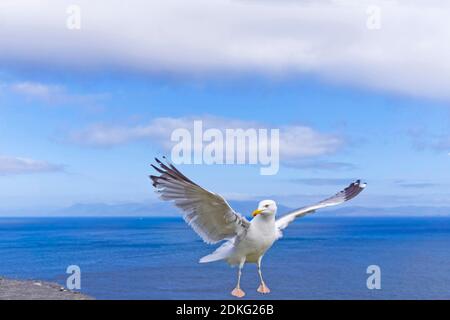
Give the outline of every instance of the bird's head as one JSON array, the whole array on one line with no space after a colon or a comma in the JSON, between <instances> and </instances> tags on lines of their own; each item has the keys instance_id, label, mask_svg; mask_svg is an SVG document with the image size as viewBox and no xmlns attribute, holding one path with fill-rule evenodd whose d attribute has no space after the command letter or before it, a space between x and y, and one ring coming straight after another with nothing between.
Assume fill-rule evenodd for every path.
<instances>
[{"instance_id":1,"label":"bird's head","mask_svg":"<svg viewBox=\"0 0 450 320\"><path fill-rule=\"evenodd\" d=\"M275 201L271 200L264 200L259 203L258 207L254 212L253 210L252 216L254 217L258 215L268 216L275 215L277 210L277 206Z\"/></svg>"}]
</instances>

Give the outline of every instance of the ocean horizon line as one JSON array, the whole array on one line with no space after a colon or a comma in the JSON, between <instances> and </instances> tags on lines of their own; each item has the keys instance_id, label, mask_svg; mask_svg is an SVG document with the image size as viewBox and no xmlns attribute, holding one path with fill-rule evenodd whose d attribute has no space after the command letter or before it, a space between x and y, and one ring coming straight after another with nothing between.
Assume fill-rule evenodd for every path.
<instances>
[{"instance_id":1,"label":"ocean horizon line","mask_svg":"<svg viewBox=\"0 0 450 320\"><path fill-rule=\"evenodd\" d=\"M79 218L77 219L84 218L88 219L91 218L102 218L109 219L113 218L122 219L130 218L147 219L163 219L184 220L182 216L170 215L0 215L0 219L13 218ZM314 218L315 219L328 219L361 218L428 218L450 218L450 214L446 215L442 214L428 215L404 215L400 214L386 215L385 214L361 215L354 214L350 215L325 215L321 215L313 216L308 217L308 219ZM245 217L250 219L249 215Z\"/></svg>"}]
</instances>

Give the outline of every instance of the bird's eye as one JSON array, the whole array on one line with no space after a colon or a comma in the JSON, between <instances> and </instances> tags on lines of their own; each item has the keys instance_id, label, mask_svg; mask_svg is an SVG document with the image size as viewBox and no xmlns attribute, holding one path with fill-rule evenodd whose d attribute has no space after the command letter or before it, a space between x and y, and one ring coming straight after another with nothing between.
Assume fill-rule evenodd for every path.
<instances>
[{"instance_id":1,"label":"bird's eye","mask_svg":"<svg viewBox=\"0 0 450 320\"><path fill-rule=\"evenodd\" d=\"M265 208L269 207L269 204L267 204L263 207L267 207Z\"/></svg>"}]
</instances>

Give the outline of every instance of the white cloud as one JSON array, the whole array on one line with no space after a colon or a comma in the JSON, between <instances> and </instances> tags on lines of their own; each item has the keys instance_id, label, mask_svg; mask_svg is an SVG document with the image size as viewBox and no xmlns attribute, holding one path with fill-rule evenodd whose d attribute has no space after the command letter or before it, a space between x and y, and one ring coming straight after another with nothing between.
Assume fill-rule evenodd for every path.
<instances>
[{"instance_id":1,"label":"white cloud","mask_svg":"<svg viewBox=\"0 0 450 320\"><path fill-rule=\"evenodd\" d=\"M78 107L86 107L92 110L100 110L102 105L98 104L108 96L105 94L76 94L68 91L65 86L56 84L47 84L38 82L26 81L21 82L14 82L1 85L3 89L16 94L23 96L28 99L41 101L50 105L65 105L70 104L75 105Z\"/></svg>"},{"instance_id":2,"label":"white cloud","mask_svg":"<svg viewBox=\"0 0 450 320\"><path fill-rule=\"evenodd\" d=\"M0 48L0 62L2 66L30 65L34 67L71 68L75 70L97 70L110 67L140 72L172 72L191 75L195 74L255 72L279 76L302 74L313 74L329 80L371 88L427 97L450 98L450 18L450 5L449 1L374 0L286 1L176 0L154 1L135 0L131 3L116 0L76 1L81 9L81 31L66 29L67 7L74 1L3 0L0 4ZM369 30L366 26L368 5L378 5L381 9L381 30Z\"/></svg>"},{"instance_id":3,"label":"white cloud","mask_svg":"<svg viewBox=\"0 0 450 320\"><path fill-rule=\"evenodd\" d=\"M280 129L280 153L281 161L288 161L293 162L301 158L319 156L333 153L339 150L344 144L343 138L335 134L322 133L310 127L301 125L293 125L277 127L269 126L266 124L256 122L222 118L209 116L201 117L169 118L157 118L144 125L124 126L119 126L99 124L91 126L85 129L75 131L69 134L67 141L73 143L86 146L97 147L111 147L128 143L135 141L143 141L147 140L157 144L167 151L171 149L175 143L170 140L172 132L176 129L185 128L192 132L193 126L195 120L202 120L204 130L211 128L215 128L225 132L226 129Z\"/></svg>"},{"instance_id":4,"label":"white cloud","mask_svg":"<svg viewBox=\"0 0 450 320\"><path fill-rule=\"evenodd\" d=\"M412 140L413 145L420 150L427 149L435 151L440 153L445 152L450 149L450 134L446 133L437 134L433 133L426 129L422 128L414 128L409 131L409 134Z\"/></svg>"},{"instance_id":5,"label":"white cloud","mask_svg":"<svg viewBox=\"0 0 450 320\"><path fill-rule=\"evenodd\" d=\"M148 139L149 140L155 140L167 150L172 146L170 139L172 131L178 128L192 128L193 124L194 118L156 118L148 124L131 126L121 125L116 125L94 124L84 129L75 131L69 134L67 141L81 145L95 147L111 147L135 141Z\"/></svg>"},{"instance_id":6,"label":"white cloud","mask_svg":"<svg viewBox=\"0 0 450 320\"><path fill-rule=\"evenodd\" d=\"M332 172L341 171L346 171L353 170L357 168L354 164L346 162L332 161L320 160L319 162L317 159L311 160L304 160L298 161L298 159L288 159L284 164L289 167L295 168L306 169L314 171L334 171Z\"/></svg>"},{"instance_id":7,"label":"white cloud","mask_svg":"<svg viewBox=\"0 0 450 320\"><path fill-rule=\"evenodd\" d=\"M61 165L57 165L42 161L27 158L8 156L0 156L0 175L11 175L24 174L37 173L52 172L63 171L63 167Z\"/></svg>"},{"instance_id":8,"label":"white cloud","mask_svg":"<svg viewBox=\"0 0 450 320\"><path fill-rule=\"evenodd\" d=\"M49 96L53 94L61 91L61 88L57 86L50 86L39 83L27 82L22 82L18 83L15 83L11 85L11 90L18 93L36 97L44 98L48 98Z\"/></svg>"},{"instance_id":9,"label":"white cloud","mask_svg":"<svg viewBox=\"0 0 450 320\"><path fill-rule=\"evenodd\" d=\"M317 156L332 153L338 150L343 144L343 140L341 136L321 133L310 127L304 126L285 126L280 128L280 150L285 159L294 159L311 156Z\"/></svg>"}]
</instances>

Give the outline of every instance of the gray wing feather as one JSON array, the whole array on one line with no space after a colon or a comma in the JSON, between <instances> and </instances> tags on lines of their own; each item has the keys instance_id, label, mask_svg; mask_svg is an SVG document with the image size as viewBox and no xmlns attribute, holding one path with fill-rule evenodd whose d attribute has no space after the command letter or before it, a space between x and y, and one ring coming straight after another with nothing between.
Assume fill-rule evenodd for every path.
<instances>
[{"instance_id":1,"label":"gray wing feather","mask_svg":"<svg viewBox=\"0 0 450 320\"><path fill-rule=\"evenodd\" d=\"M155 159L158 166L151 165L159 174L158 176L152 175L150 177L156 190L162 200L174 202L173 203L184 212L183 216L185 220L200 237L207 243L216 243L222 240L230 239L236 236L240 237L246 232L250 224L248 220L233 210L225 199L218 194L209 191L203 188L188 178L170 163L166 164L162 163L159 159Z\"/></svg>"},{"instance_id":2,"label":"gray wing feather","mask_svg":"<svg viewBox=\"0 0 450 320\"><path fill-rule=\"evenodd\" d=\"M357 180L344 189L333 196L315 204L305 207L297 209L283 216L276 221L276 225L279 230L283 230L285 228L293 221L297 218L313 212L318 209L337 205L345 202L357 196L367 185L359 180Z\"/></svg>"}]
</instances>

